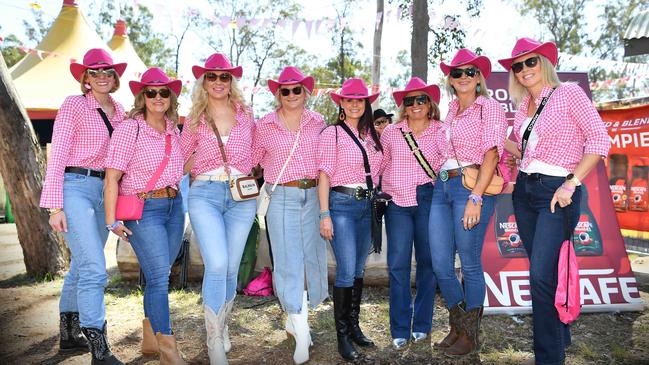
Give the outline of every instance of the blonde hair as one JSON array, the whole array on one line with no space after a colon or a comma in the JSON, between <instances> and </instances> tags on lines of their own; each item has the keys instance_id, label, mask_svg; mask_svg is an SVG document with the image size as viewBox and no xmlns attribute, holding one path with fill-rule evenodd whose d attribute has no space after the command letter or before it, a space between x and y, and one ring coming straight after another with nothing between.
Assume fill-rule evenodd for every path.
<instances>
[{"instance_id":1,"label":"blonde hair","mask_svg":"<svg viewBox=\"0 0 649 365\"><path fill-rule=\"evenodd\" d=\"M429 119L439 120L440 116L440 110L438 105L432 99L429 94L425 94L429 99ZM404 106L403 100L398 110L398 120L401 121L408 119L405 105Z\"/></svg>"},{"instance_id":2,"label":"blonde hair","mask_svg":"<svg viewBox=\"0 0 649 365\"><path fill-rule=\"evenodd\" d=\"M280 86L275 93L275 97L274 104L275 108L278 109L282 107L281 100L281 94L280 96L281 88L281 84ZM306 106L308 102L311 95L311 94L305 86L301 84L300 85L305 96L304 105L305 106Z\"/></svg>"},{"instance_id":3,"label":"blonde hair","mask_svg":"<svg viewBox=\"0 0 649 365\"><path fill-rule=\"evenodd\" d=\"M190 122L190 128L195 129L200 122L200 116L206 112L209 102L208 94L204 87L205 79L205 73L195 81L192 91L192 105L187 117ZM247 110L247 105L244 100L243 95L238 85L238 81L235 77L231 75L229 101L232 107L236 110L237 105Z\"/></svg>"},{"instance_id":4,"label":"blonde hair","mask_svg":"<svg viewBox=\"0 0 649 365\"><path fill-rule=\"evenodd\" d=\"M480 96L489 97L487 84L483 74L475 65L471 65L474 67L480 72L477 75L479 79L478 82L478 86L480 86L479 92L476 87L476 94L475 92L476 97ZM456 95L455 89L453 87L450 82L451 78L450 71L446 78L445 84L445 88L448 94L448 95L452 97Z\"/></svg>"},{"instance_id":5,"label":"blonde hair","mask_svg":"<svg viewBox=\"0 0 649 365\"><path fill-rule=\"evenodd\" d=\"M145 100L144 91L147 87L143 87L137 95L135 96L133 108L129 112L127 117L135 119L138 115L142 115L146 120L146 105ZM178 113L178 109L179 103L176 94L170 90L170 105L166 112L165 111L165 116L174 122L174 124L178 124L179 118Z\"/></svg>"},{"instance_id":6,"label":"blonde hair","mask_svg":"<svg viewBox=\"0 0 649 365\"><path fill-rule=\"evenodd\" d=\"M540 60L541 75L543 84L552 87L558 87L561 83L554 66L544 55L537 54ZM510 68L509 75L509 85L508 87L510 98L517 109L523 99L528 95L528 91L517 79L513 71Z\"/></svg>"},{"instance_id":7,"label":"blonde hair","mask_svg":"<svg viewBox=\"0 0 649 365\"><path fill-rule=\"evenodd\" d=\"M85 95L93 89L86 88L85 86L87 82L88 74L87 69L81 74L80 81L80 88L81 92ZM110 93L112 93L118 90L120 86L120 80L119 76L116 71L113 78L114 80L114 85L112 89L111 88Z\"/></svg>"}]
</instances>

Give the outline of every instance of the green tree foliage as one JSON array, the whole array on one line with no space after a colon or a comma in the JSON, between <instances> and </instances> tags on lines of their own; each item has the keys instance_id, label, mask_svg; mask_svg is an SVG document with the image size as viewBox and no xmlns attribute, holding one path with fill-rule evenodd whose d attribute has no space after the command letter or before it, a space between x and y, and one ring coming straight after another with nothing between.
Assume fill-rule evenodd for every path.
<instances>
[{"instance_id":1,"label":"green tree foliage","mask_svg":"<svg viewBox=\"0 0 649 365\"><path fill-rule=\"evenodd\" d=\"M552 39L560 50L572 54L579 54L584 47L584 41L586 38L586 33L583 28L585 24L584 9L586 4L592 0L524 0L519 3L518 8L519 12L523 15L529 15L536 19L542 25L544 33L549 33Z\"/></svg>"},{"instance_id":2,"label":"green tree foliage","mask_svg":"<svg viewBox=\"0 0 649 365\"><path fill-rule=\"evenodd\" d=\"M45 20L43 11L39 8L31 8L30 11L32 15L33 19L33 23L26 19L23 19L22 22L25 29L25 33L29 41L31 41L35 43L39 43L44 37L47 33L54 19L49 20Z\"/></svg>"},{"instance_id":3,"label":"green tree foliage","mask_svg":"<svg viewBox=\"0 0 649 365\"><path fill-rule=\"evenodd\" d=\"M17 36L13 34L9 34L3 38L0 42L0 47L2 55L8 68L12 67L15 64L24 57L24 52L21 51L19 47L20 47L21 43ZM0 34L2 34L2 26L0 26Z\"/></svg>"}]
</instances>

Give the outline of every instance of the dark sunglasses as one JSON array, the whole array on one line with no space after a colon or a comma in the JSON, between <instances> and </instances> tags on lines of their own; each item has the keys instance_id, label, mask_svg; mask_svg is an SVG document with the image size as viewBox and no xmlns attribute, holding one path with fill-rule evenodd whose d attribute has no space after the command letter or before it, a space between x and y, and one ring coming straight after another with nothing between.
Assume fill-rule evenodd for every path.
<instances>
[{"instance_id":1,"label":"dark sunglasses","mask_svg":"<svg viewBox=\"0 0 649 365\"><path fill-rule=\"evenodd\" d=\"M405 107L409 107L414 105L416 101L417 105L421 105L425 104L429 102L429 97L426 95L419 95L417 96L412 96L406 97L403 99L403 103Z\"/></svg>"},{"instance_id":2,"label":"dark sunglasses","mask_svg":"<svg viewBox=\"0 0 649 365\"><path fill-rule=\"evenodd\" d=\"M154 99L159 94L161 98L169 98L171 93L171 90L167 88L164 88L159 90L151 89L147 89L144 91L144 95L149 99Z\"/></svg>"},{"instance_id":3,"label":"dark sunglasses","mask_svg":"<svg viewBox=\"0 0 649 365\"><path fill-rule=\"evenodd\" d=\"M225 83L231 81L232 77L232 75L228 73L223 73L219 75L216 74L211 72L209 72L205 74L205 79L211 82L217 81L217 77L221 82Z\"/></svg>"},{"instance_id":4,"label":"dark sunglasses","mask_svg":"<svg viewBox=\"0 0 649 365\"><path fill-rule=\"evenodd\" d=\"M114 77L117 75L115 70L112 68L109 68L105 69L88 69L87 71L88 75L89 75L94 78L101 77L99 76L104 75L107 77Z\"/></svg>"},{"instance_id":5,"label":"dark sunglasses","mask_svg":"<svg viewBox=\"0 0 649 365\"><path fill-rule=\"evenodd\" d=\"M291 89L287 88L281 88L280 91L281 95L287 97L285 96L289 96L291 92L295 95L300 95L302 92L302 87L300 86L298 86Z\"/></svg>"},{"instance_id":6,"label":"dark sunglasses","mask_svg":"<svg viewBox=\"0 0 649 365\"><path fill-rule=\"evenodd\" d=\"M469 68L464 69L456 68L451 70L450 72L450 76L455 79L457 79L461 78L464 73L467 77L472 78L481 72L475 68L471 67Z\"/></svg>"},{"instance_id":7,"label":"dark sunglasses","mask_svg":"<svg viewBox=\"0 0 649 365\"><path fill-rule=\"evenodd\" d=\"M389 120L385 118L381 118L374 121L374 126L378 127L379 126L388 122L389 122Z\"/></svg>"},{"instance_id":8,"label":"dark sunglasses","mask_svg":"<svg viewBox=\"0 0 649 365\"><path fill-rule=\"evenodd\" d=\"M537 65L539 61L539 56L535 56L520 62L514 63L511 66L512 71L515 73L520 73L523 69L525 64L528 68L533 68Z\"/></svg>"}]
</instances>

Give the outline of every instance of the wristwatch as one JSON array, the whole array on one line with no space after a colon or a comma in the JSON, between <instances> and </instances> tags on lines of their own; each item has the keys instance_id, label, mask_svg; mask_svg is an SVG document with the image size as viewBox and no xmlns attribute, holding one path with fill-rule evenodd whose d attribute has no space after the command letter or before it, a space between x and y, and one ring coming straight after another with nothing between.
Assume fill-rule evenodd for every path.
<instances>
[{"instance_id":1,"label":"wristwatch","mask_svg":"<svg viewBox=\"0 0 649 365\"><path fill-rule=\"evenodd\" d=\"M575 184L575 186L581 186L582 184L580 180L573 174L575 173L571 173L566 176L566 181L569 181Z\"/></svg>"}]
</instances>

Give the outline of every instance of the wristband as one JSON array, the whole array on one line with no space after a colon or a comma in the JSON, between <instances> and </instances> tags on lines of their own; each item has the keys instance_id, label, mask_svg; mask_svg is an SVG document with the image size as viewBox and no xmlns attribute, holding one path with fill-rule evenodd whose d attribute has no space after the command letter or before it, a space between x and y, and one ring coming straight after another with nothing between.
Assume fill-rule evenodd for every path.
<instances>
[{"instance_id":1,"label":"wristband","mask_svg":"<svg viewBox=\"0 0 649 365\"><path fill-rule=\"evenodd\" d=\"M331 211L328 210L320 212L320 215L319 213L320 220L323 220L325 218L330 217L330 212Z\"/></svg>"},{"instance_id":2,"label":"wristband","mask_svg":"<svg viewBox=\"0 0 649 365\"><path fill-rule=\"evenodd\" d=\"M575 192L575 188L571 188L567 187L564 183L563 185L562 183L561 188L569 192L573 193Z\"/></svg>"},{"instance_id":3,"label":"wristband","mask_svg":"<svg viewBox=\"0 0 649 365\"><path fill-rule=\"evenodd\" d=\"M120 221L115 221L114 223L110 225L106 225L106 229L110 231L112 231L118 227L118 226L123 223Z\"/></svg>"},{"instance_id":4,"label":"wristband","mask_svg":"<svg viewBox=\"0 0 649 365\"><path fill-rule=\"evenodd\" d=\"M471 200L474 205L478 205L479 202L481 206L482 205L483 199L482 197L476 194L470 194L469 197L470 201Z\"/></svg>"}]
</instances>

